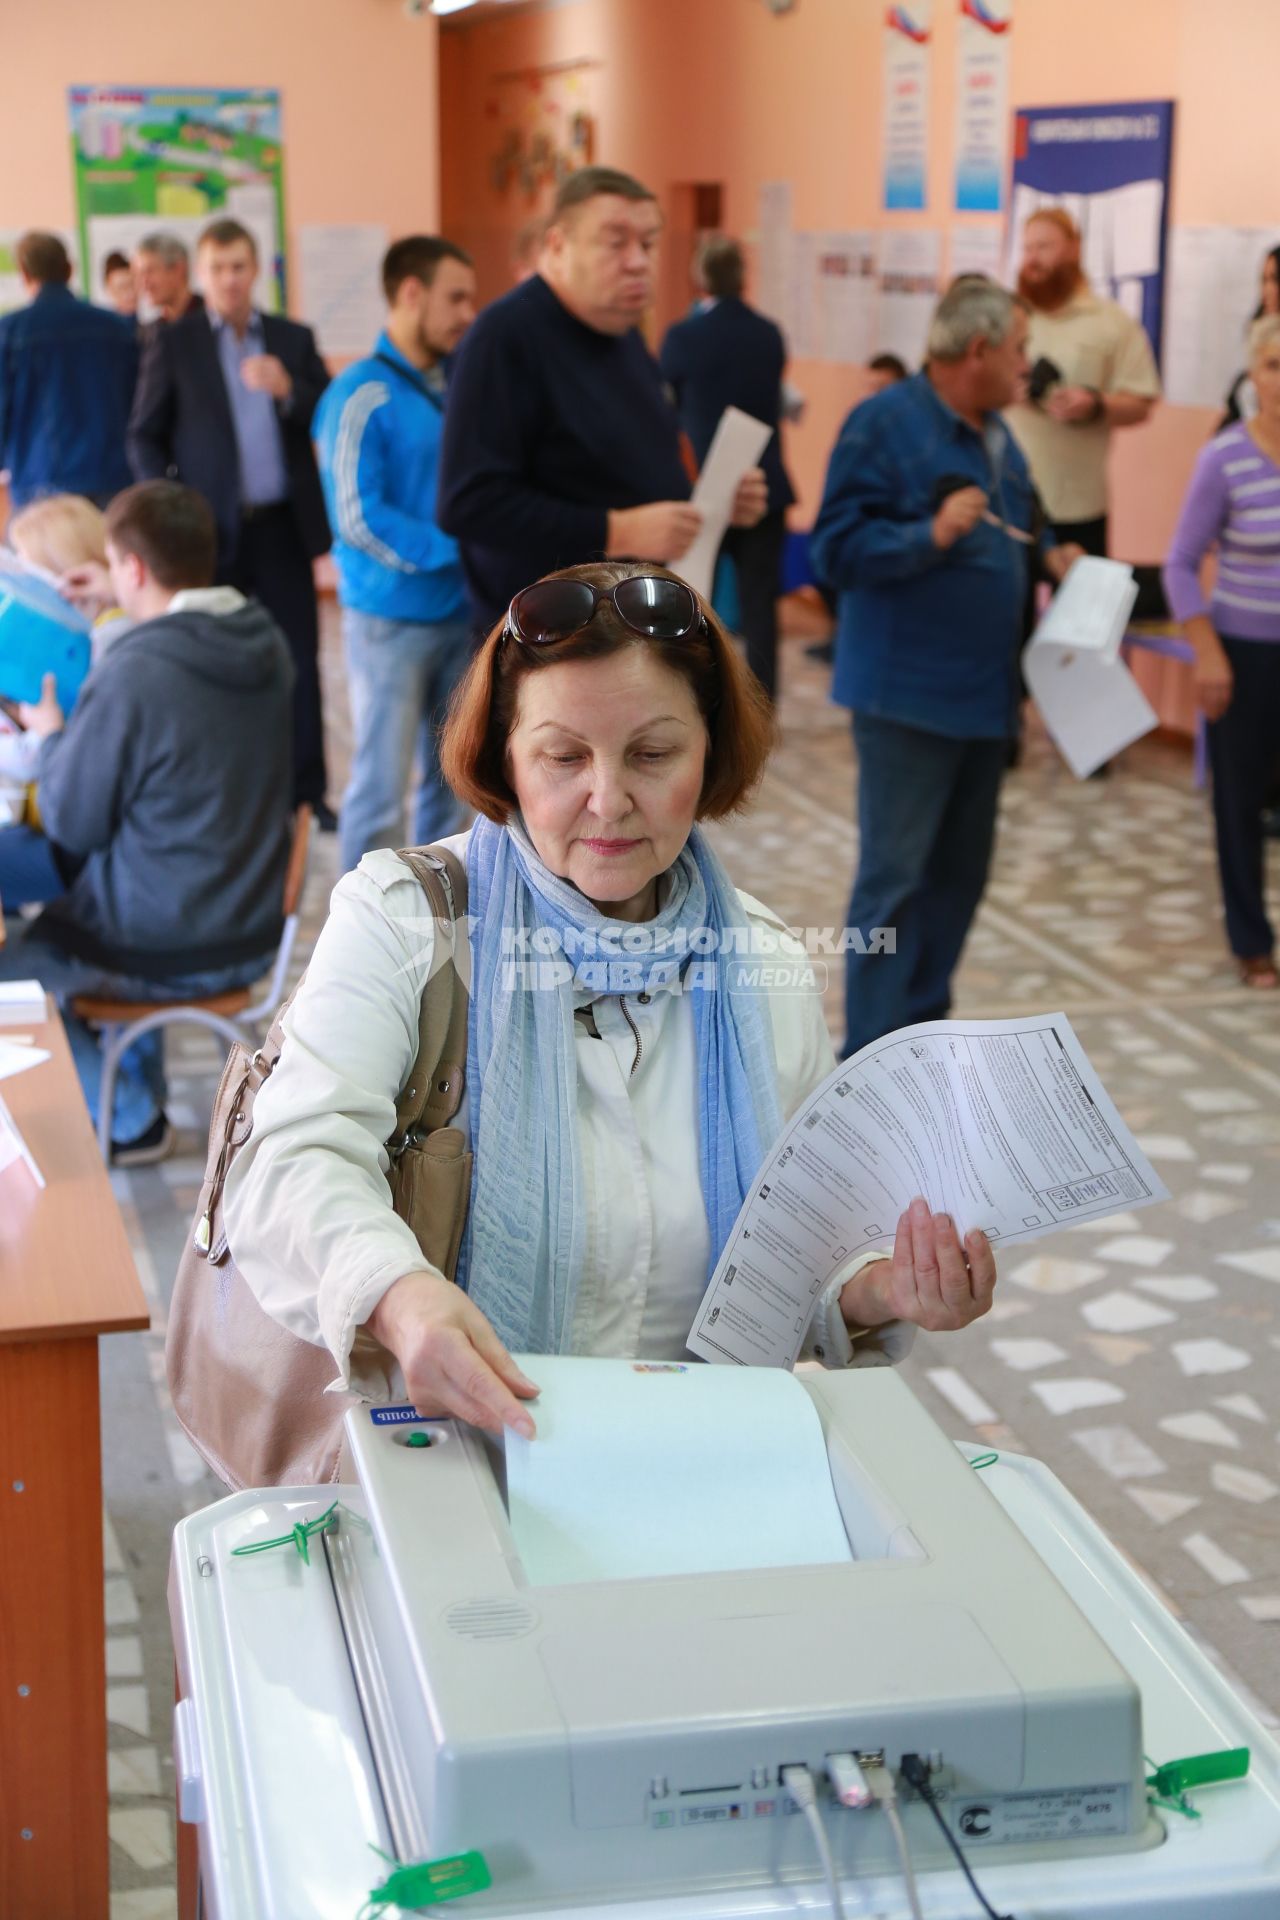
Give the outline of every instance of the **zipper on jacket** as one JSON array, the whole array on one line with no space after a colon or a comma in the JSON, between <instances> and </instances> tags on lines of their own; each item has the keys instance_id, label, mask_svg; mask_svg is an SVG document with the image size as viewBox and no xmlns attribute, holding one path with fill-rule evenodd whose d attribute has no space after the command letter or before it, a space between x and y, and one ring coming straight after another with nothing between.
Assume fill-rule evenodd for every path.
<instances>
[{"instance_id":1,"label":"zipper on jacket","mask_svg":"<svg viewBox=\"0 0 1280 1920\"><path fill-rule=\"evenodd\" d=\"M643 1043L641 1035L636 1024L627 1008L625 995L619 998L619 1005L632 1032L636 1045L636 1050L628 1078L633 1078L641 1061L643 1050Z\"/></svg>"}]
</instances>

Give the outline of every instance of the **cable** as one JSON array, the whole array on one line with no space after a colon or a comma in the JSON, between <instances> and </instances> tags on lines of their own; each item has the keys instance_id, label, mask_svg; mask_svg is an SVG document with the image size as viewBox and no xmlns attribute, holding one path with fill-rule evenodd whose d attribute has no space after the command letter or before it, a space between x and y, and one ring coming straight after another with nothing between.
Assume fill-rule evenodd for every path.
<instances>
[{"instance_id":1,"label":"cable","mask_svg":"<svg viewBox=\"0 0 1280 1920\"><path fill-rule=\"evenodd\" d=\"M846 1920L834 1861L817 1799L816 1783L809 1767L801 1765L783 1767L780 1775L781 1783L804 1815L813 1837L826 1883L832 1912L833 1920Z\"/></svg>"},{"instance_id":2,"label":"cable","mask_svg":"<svg viewBox=\"0 0 1280 1920\"><path fill-rule=\"evenodd\" d=\"M981 1892L962 1850L939 1806L930 1782L928 1766L915 1754L904 1754L901 1763L903 1776L928 1806L984 1914L991 1920L1014 1920L1014 1916L998 1914Z\"/></svg>"},{"instance_id":3,"label":"cable","mask_svg":"<svg viewBox=\"0 0 1280 1920\"><path fill-rule=\"evenodd\" d=\"M882 1765L867 1764L863 1769L868 1786L877 1805L885 1815L895 1842L912 1920L923 1920L918 1889L905 1831L898 1809L896 1790L892 1774Z\"/></svg>"}]
</instances>

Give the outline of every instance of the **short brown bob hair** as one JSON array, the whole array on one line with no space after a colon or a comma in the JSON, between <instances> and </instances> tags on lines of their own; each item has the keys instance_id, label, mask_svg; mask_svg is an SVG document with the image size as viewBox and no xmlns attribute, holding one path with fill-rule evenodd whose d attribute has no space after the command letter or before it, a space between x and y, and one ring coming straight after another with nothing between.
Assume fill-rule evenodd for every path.
<instances>
[{"instance_id":1,"label":"short brown bob hair","mask_svg":"<svg viewBox=\"0 0 1280 1920\"><path fill-rule=\"evenodd\" d=\"M761 777L773 742L773 714L765 692L745 664L721 622L703 600L705 630L676 641L656 640L630 632L607 603L600 606L589 626L565 640L534 648L504 638L505 618L488 633L454 695L440 744L443 776L460 800L501 825L519 806L507 775L507 741L516 717L519 683L526 675L567 661L600 659L634 646L649 648L664 665L688 681L710 736L698 819L719 819L743 808ZM578 580L607 589L630 577L678 578L654 564L610 561L569 567L547 578Z\"/></svg>"}]
</instances>

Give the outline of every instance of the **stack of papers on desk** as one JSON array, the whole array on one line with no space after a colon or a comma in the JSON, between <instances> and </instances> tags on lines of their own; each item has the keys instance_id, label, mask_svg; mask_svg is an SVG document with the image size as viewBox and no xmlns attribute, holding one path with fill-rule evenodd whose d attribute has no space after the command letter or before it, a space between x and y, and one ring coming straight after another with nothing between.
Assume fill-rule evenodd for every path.
<instances>
[{"instance_id":1,"label":"stack of papers on desk","mask_svg":"<svg viewBox=\"0 0 1280 1920\"><path fill-rule=\"evenodd\" d=\"M1158 724L1157 716L1120 657L1120 648L1138 592L1130 566L1109 559L1087 556L1076 561L1036 629L1023 657L1023 674L1051 736L1076 776L1083 779Z\"/></svg>"},{"instance_id":2,"label":"stack of papers on desk","mask_svg":"<svg viewBox=\"0 0 1280 1920\"><path fill-rule=\"evenodd\" d=\"M33 978L0 983L0 1028L44 1023L47 1017L46 995L39 981Z\"/></svg>"}]
</instances>

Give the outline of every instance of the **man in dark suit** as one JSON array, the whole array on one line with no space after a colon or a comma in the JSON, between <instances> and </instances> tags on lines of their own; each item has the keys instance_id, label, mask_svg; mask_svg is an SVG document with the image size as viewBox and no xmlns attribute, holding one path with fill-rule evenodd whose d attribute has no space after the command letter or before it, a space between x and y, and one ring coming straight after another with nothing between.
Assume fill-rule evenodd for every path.
<instances>
[{"instance_id":1,"label":"man in dark suit","mask_svg":"<svg viewBox=\"0 0 1280 1920\"><path fill-rule=\"evenodd\" d=\"M218 531L218 580L260 600L284 631L295 662L294 729L295 798L314 807L320 824L331 830L335 820L327 805L318 657L318 621L312 562L330 546L330 533L310 435L313 411L330 378L309 327L255 310L251 299L259 265L254 237L236 220L216 220L201 235L196 256L206 304L153 331L146 344L129 431L129 460L138 479L170 476L200 491L213 509Z\"/></svg>"},{"instance_id":2,"label":"man in dark suit","mask_svg":"<svg viewBox=\"0 0 1280 1920\"><path fill-rule=\"evenodd\" d=\"M660 352L661 369L676 398L680 420L700 464L704 461L724 409L733 405L776 429L760 461L768 487L768 511L756 525L730 527L723 546L735 563L748 664L772 698L776 686L777 604L786 531L785 512L796 498L782 461L778 432L786 351L781 329L743 301L744 261L739 244L719 235L703 245L697 266L705 297L692 315L670 327Z\"/></svg>"}]
</instances>

